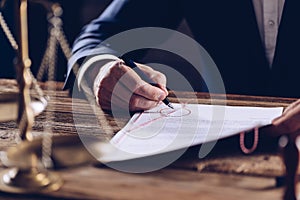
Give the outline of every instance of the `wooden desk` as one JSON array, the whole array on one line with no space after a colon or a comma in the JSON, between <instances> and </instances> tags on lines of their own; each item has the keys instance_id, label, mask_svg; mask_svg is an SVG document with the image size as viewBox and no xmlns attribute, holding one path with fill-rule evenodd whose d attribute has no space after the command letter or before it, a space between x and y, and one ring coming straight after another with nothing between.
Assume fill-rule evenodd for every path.
<instances>
[{"instance_id":1,"label":"wooden desk","mask_svg":"<svg viewBox=\"0 0 300 200\"><path fill-rule=\"evenodd\" d=\"M283 188L275 188L276 182L274 176L283 174L283 169L281 161L277 154L268 152L259 153L249 156L242 155L240 152L232 152L226 155L226 150L222 157L213 155L203 160L188 157L181 160L167 168L154 172L145 174L129 174L123 173L101 166L88 166L72 169L67 169L60 172L65 182L63 186L59 191L47 194L31 195L17 195L0 193L0 199L105 199L126 199L130 200L137 199L194 199L217 200L221 199L228 200L242 199L246 200L261 199L267 200L282 199ZM54 134L76 134L76 129L73 118L72 111L83 115L83 119L88 119L92 114L87 103L83 100L78 99L73 101L74 108L72 108L72 100L66 91L47 91L48 94L57 94L55 101L49 103L55 105L53 108L46 111L54 113L53 130ZM227 105L234 105L263 106L286 106L295 99L244 96L236 95L227 95ZM8 147L15 145L14 137L18 132L15 122L9 122L7 123L0 123L0 150L4 150ZM42 115L38 116L33 129L36 132L42 131L42 125L45 121L45 112ZM197 99L192 99L192 102L205 103L210 103L208 94L196 93ZM86 128L88 134L96 124L89 124L89 120L85 120L82 124L76 124L82 128ZM191 100L194 94L190 93L176 93L178 98ZM105 114L116 133L119 128L109 114ZM220 95L215 95L211 97L222 103L224 96ZM118 119L119 123L124 125L128 119ZM13 83L5 81L0 81L0 85ZM174 95L170 98L172 102L177 100ZM104 137L112 137L108 135Z\"/></svg>"}]
</instances>

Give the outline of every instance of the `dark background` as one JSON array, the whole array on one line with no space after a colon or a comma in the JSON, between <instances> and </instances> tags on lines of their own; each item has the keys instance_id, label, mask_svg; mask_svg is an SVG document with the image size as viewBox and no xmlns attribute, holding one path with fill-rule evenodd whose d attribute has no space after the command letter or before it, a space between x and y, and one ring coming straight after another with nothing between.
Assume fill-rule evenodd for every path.
<instances>
[{"instance_id":1,"label":"dark background","mask_svg":"<svg viewBox=\"0 0 300 200\"><path fill-rule=\"evenodd\" d=\"M71 47L74 40L79 33L82 27L91 20L99 15L107 6L112 0L57 0L55 1L49 1L60 3L64 12L62 17L63 21L63 29ZM47 10L39 4L29 2L29 8L28 6L29 15L28 19L29 25L29 31L30 57L32 61L32 71L34 75L36 75L46 48L48 33ZM13 59L15 57L15 53L11 47L1 28L0 30L0 78L15 78ZM5 7L1 11L11 30L16 37L15 12L14 8L15 0L7 0ZM64 57L59 46L58 51L58 60L57 65L56 80L63 81L67 66L67 61Z\"/></svg>"}]
</instances>

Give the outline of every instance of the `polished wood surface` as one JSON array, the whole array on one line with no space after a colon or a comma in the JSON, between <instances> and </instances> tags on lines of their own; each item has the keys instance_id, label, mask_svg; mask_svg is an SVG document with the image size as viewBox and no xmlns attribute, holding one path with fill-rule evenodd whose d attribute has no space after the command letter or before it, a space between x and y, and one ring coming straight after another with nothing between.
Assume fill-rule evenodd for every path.
<instances>
[{"instance_id":1,"label":"polished wood surface","mask_svg":"<svg viewBox=\"0 0 300 200\"><path fill-rule=\"evenodd\" d=\"M60 173L65 183L59 191L47 194L19 195L0 193L0 199L154 199L203 199L207 200L224 199L232 200L239 199L282 199L284 190L282 187L276 188L276 178L284 175L284 167L277 151L263 151L250 155L243 155L237 147L230 148L236 139L230 138L220 142L218 148L223 151L214 151L206 159L200 160L194 155L198 148L192 149L177 162L166 168L155 172L144 174L130 174L117 171L101 165L93 166L85 166L78 168L61 170ZM77 130L85 130L85 134L93 134L93 130L99 125L91 119L94 115L92 110L84 99L71 99L66 91L59 90L63 85L58 82L56 91L46 91L47 94L53 97L50 105L44 113L37 117L33 129L35 135L42 134L44 123L50 123L53 127L53 133L66 135L77 134ZM296 99L234 95L210 95L203 93L176 92L170 94L170 100L174 102L178 100L193 103L203 103L208 104L212 101L219 104L247 106L286 106ZM2 151L16 144L15 139L18 133L16 122L12 122L0 123L0 150ZM112 129L114 134L127 123L128 117L113 118L109 112L103 115L109 122L109 126L103 129ZM14 81L0 80L0 88L14 88ZM46 121L46 112L54 113L53 121ZM103 135L103 139L109 139L113 135ZM43 84L45 90L49 84ZM74 120L74 112L78 120Z\"/></svg>"}]
</instances>

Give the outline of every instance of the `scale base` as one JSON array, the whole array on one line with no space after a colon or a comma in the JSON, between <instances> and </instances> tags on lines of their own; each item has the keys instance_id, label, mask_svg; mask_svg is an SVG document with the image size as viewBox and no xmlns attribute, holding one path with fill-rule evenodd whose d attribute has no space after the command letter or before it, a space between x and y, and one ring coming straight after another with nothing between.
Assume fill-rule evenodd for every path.
<instances>
[{"instance_id":1,"label":"scale base","mask_svg":"<svg viewBox=\"0 0 300 200\"><path fill-rule=\"evenodd\" d=\"M23 171L16 168L13 168L2 171L0 174L0 190L4 192L10 193L23 194L51 192L56 191L62 187L63 183L61 177L57 174L49 171L41 172L36 169L26 170Z\"/></svg>"}]
</instances>

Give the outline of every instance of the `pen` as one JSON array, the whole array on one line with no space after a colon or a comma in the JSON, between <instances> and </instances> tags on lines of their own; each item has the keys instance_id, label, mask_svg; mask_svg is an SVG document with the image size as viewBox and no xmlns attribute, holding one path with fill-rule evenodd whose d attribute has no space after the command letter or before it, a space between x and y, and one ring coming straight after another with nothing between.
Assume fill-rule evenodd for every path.
<instances>
[{"instance_id":1,"label":"pen","mask_svg":"<svg viewBox=\"0 0 300 200\"><path fill-rule=\"evenodd\" d=\"M152 86L159 87L157 83L153 83L153 82L149 77L145 75L143 71L130 59L124 56L121 56L120 59L122 59L125 63L128 66L134 70L141 78L143 80L148 83L152 85ZM173 109L174 109L173 105L170 102L167 97L161 101L163 102L163 103L169 107Z\"/></svg>"}]
</instances>

